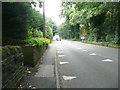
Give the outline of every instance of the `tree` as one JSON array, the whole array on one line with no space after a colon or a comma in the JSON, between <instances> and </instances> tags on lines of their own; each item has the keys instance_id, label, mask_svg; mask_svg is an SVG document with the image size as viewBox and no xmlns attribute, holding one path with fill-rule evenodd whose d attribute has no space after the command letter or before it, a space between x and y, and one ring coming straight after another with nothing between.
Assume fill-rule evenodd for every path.
<instances>
[{"instance_id":1,"label":"tree","mask_svg":"<svg viewBox=\"0 0 120 90\"><path fill-rule=\"evenodd\" d=\"M51 18L47 17L46 18L46 26L48 26L52 29L53 33L53 37L55 34L57 29L57 25L56 24Z\"/></svg>"},{"instance_id":2,"label":"tree","mask_svg":"<svg viewBox=\"0 0 120 90\"><path fill-rule=\"evenodd\" d=\"M118 27L118 23L120 19L119 16L120 14L119 5L120 7L119 3L115 2L114 3L112 2L63 2L61 6L61 17L65 18L66 21L65 21L69 27L65 29L67 33L63 33L64 34L67 36L68 30L69 29L71 33L72 38L75 38L75 35L77 40L80 37L78 33L80 33L82 29L84 29L88 30L88 35L87 33L86 39L92 41L105 42L114 43L118 43L118 38L119 30L118 30L120 27ZM79 27L80 24L82 24L85 26L83 27ZM59 26L64 28L64 25ZM62 29L61 32L62 33ZM64 30L63 32L65 32Z\"/></svg>"},{"instance_id":3,"label":"tree","mask_svg":"<svg viewBox=\"0 0 120 90\"><path fill-rule=\"evenodd\" d=\"M3 38L8 37L16 38L25 39L27 35L27 29L26 31L27 27L27 21L28 23L27 17L29 17L30 9L31 8L32 8L30 4L31 3L23 3L21 2L17 3L19 2L13 3L7 2L3 2L2 7L2 12L3 10L2 14L3 18L2 16L2 22L3 34Z\"/></svg>"}]
</instances>

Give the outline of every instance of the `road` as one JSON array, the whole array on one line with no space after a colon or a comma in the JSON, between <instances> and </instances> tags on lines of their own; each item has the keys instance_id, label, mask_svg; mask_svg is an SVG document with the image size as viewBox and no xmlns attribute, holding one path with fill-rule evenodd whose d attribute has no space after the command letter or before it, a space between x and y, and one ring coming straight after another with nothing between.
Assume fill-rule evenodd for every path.
<instances>
[{"instance_id":1,"label":"road","mask_svg":"<svg viewBox=\"0 0 120 90\"><path fill-rule=\"evenodd\" d=\"M88 44L83 43L75 41L61 40L63 41L56 41L56 49L57 51L56 58L58 69L59 79L61 88L117 88L118 86L118 49L114 48L105 47L96 45Z\"/></svg>"}]
</instances>

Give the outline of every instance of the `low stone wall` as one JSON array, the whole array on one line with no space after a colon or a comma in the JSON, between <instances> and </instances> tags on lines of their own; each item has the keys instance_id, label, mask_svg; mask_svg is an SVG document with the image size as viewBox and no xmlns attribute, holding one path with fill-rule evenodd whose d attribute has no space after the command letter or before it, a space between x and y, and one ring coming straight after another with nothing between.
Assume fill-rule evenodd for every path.
<instances>
[{"instance_id":1,"label":"low stone wall","mask_svg":"<svg viewBox=\"0 0 120 90\"><path fill-rule=\"evenodd\" d=\"M22 48L24 56L24 61L23 59L24 64L29 66L34 67L40 59L47 48L48 45L43 45L45 46L23 46Z\"/></svg>"},{"instance_id":2,"label":"low stone wall","mask_svg":"<svg viewBox=\"0 0 120 90\"><path fill-rule=\"evenodd\" d=\"M31 67L35 66L40 59L47 48L48 45L43 45L45 46L21 46L23 47L19 46L4 46L2 49L2 86L3 90L5 88L17 88L21 82L22 78L23 80L24 78L27 74L26 70L27 70L28 67L33 66Z\"/></svg>"},{"instance_id":3,"label":"low stone wall","mask_svg":"<svg viewBox=\"0 0 120 90\"><path fill-rule=\"evenodd\" d=\"M5 46L4 48L3 46L2 53L2 88L17 88L18 85L20 81L21 81L25 74L25 69L26 69L23 65L23 54L22 50L20 46Z\"/></svg>"}]
</instances>

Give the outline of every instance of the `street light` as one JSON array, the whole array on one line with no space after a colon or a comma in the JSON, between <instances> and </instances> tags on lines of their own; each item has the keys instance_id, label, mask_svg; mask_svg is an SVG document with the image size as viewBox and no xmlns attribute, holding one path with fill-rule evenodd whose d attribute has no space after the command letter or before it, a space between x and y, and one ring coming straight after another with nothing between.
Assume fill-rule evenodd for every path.
<instances>
[{"instance_id":1,"label":"street light","mask_svg":"<svg viewBox=\"0 0 120 90\"><path fill-rule=\"evenodd\" d=\"M45 0L39 2L39 7L41 7L43 2L43 36L45 38L46 38L45 25Z\"/></svg>"}]
</instances>

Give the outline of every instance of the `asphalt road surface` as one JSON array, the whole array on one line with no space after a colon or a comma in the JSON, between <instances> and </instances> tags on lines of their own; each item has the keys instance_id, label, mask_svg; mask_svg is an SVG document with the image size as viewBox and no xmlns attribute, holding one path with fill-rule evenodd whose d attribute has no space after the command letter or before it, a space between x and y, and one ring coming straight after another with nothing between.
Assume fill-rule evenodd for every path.
<instances>
[{"instance_id":1,"label":"asphalt road surface","mask_svg":"<svg viewBox=\"0 0 120 90\"><path fill-rule=\"evenodd\" d=\"M83 43L75 41L61 40L63 41L56 41L56 46L57 54L56 58L58 66L58 70L59 74L60 84L61 88L117 88L118 86L118 49L114 48L105 47L96 45L88 44Z\"/></svg>"}]
</instances>

